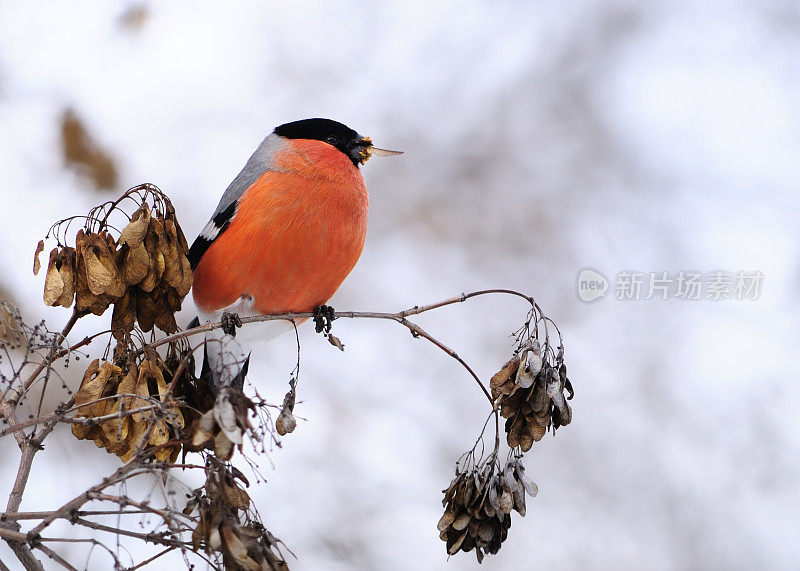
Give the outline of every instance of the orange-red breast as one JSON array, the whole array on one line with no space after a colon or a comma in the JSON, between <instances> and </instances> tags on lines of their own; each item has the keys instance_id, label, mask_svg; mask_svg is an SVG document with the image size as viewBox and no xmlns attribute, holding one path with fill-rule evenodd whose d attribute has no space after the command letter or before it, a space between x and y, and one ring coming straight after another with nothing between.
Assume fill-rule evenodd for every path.
<instances>
[{"instance_id":1,"label":"orange-red breast","mask_svg":"<svg viewBox=\"0 0 800 571\"><path fill-rule=\"evenodd\" d=\"M370 139L340 123L328 119L314 118L281 125L265 138L227 189L210 220L190 248L189 257L194 273L193 296L202 320L216 320L225 312L242 315L313 311L331 297L354 267L363 250L367 226L368 192L359 167L372 155L400 154L374 147ZM273 327L260 327L264 337L272 337L288 328L273 321Z\"/></svg>"}]
</instances>

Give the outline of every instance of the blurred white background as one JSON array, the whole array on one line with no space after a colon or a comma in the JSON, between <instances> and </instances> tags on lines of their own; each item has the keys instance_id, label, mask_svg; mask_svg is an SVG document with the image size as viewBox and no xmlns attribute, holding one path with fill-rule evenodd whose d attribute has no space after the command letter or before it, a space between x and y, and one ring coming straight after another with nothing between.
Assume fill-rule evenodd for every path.
<instances>
[{"instance_id":1,"label":"blurred white background","mask_svg":"<svg viewBox=\"0 0 800 571\"><path fill-rule=\"evenodd\" d=\"M39 3L0 1L0 295L20 304L29 323L43 318L59 330L69 313L41 306L42 276L31 275L32 250L54 220L85 211L138 182L154 182L172 197L190 241L205 223L221 193L263 137L282 122L318 115L342 121L385 147L403 149L404 157L372 161L363 169L371 192L370 230L363 258L331 303L338 309L396 310L484 287L512 287L531 293L564 332L567 362L576 392L573 424L544 439L525 457L528 471L541 488L524 518L515 517L508 540L485 569L600 569L795 568L799 565L800 392L793 366L798 335L800 128L800 9L796 2L470 2L415 0L395 3L334 2L142 3L119 2ZM258 459L269 482L250 489L268 527L298 555L294 569L477 569L473 554L448 557L435 529L455 459L471 445L485 416L486 402L457 364L395 324L337 321L333 330L348 347L340 354L305 326L298 413L304 419L282 448ZM471 362L486 380L510 355L510 334L523 320L525 305L497 298L449 308L421 323ZM615 300L612 285L617 272L762 271L764 278L759 300ZM119 460L64 433L38 456L22 510L50 509L102 478ZM110 188L63 162L61 117L70 107L113 164ZM293 362L294 340L286 337L259 350L249 376L263 396L280 403ZM607 297L587 304L577 296L577 274L589 266L613 280ZM16 473L16 443L0 439L0 490L4 498ZM67 543L55 550L93 569L111 568L108 556ZM98 327L87 319L71 338ZM0 544L0 560L12 555Z\"/></svg>"}]
</instances>

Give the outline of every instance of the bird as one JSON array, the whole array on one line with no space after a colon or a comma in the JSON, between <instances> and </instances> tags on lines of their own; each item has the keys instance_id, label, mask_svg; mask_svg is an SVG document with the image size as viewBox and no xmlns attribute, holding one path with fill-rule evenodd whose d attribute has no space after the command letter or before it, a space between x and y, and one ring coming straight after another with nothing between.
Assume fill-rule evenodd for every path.
<instances>
[{"instance_id":1,"label":"bird","mask_svg":"<svg viewBox=\"0 0 800 571\"><path fill-rule=\"evenodd\" d=\"M211 217L189 249L188 256L194 277L192 295L199 314L194 323L213 322L227 317L311 312L323 306L337 290L356 264L365 245L369 196L360 168L371 156L389 156L403 153L375 147L371 139L332 119L310 118L283 124L275 128L261 143L225 191ZM250 327L245 335L231 326L206 334L203 372L216 395L220 386L243 385L252 345L259 340L269 340L295 328L298 322L270 321Z\"/></svg>"}]
</instances>

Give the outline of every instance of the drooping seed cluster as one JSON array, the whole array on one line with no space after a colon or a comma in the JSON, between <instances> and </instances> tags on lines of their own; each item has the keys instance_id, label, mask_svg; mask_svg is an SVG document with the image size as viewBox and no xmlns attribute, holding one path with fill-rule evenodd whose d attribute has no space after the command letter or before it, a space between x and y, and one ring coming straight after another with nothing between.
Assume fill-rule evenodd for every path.
<instances>
[{"instance_id":1,"label":"drooping seed cluster","mask_svg":"<svg viewBox=\"0 0 800 571\"><path fill-rule=\"evenodd\" d=\"M501 414L506 420L505 427L508 445L513 448L519 446L523 452L529 451L534 441L540 440L551 425L554 432L561 426L569 424L572 418L572 411L567 401L573 397L573 390L567 375L566 366L563 362L563 352L559 351L555 358L551 360L549 351L542 352L539 341L534 339L528 343L492 377L490 384L493 399ZM569 393L568 397L563 396L565 390Z\"/></svg>"},{"instance_id":2,"label":"drooping seed cluster","mask_svg":"<svg viewBox=\"0 0 800 571\"><path fill-rule=\"evenodd\" d=\"M225 569L258 570L287 570L288 566L280 549L280 542L256 519L251 516L249 495L239 484L237 479L248 485L247 481L237 469L210 459L206 469L206 481L203 487L195 490L184 511L184 515L191 515L196 509L199 513L199 518L192 534L192 542L195 549L204 548L207 554L221 553Z\"/></svg>"},{"instance_id":3,"label":"drooping seed cluster","mask_svg":"<svg viewBox=\"0 0 800 571\"><path fill-rule=\"evenodd\" d=\"M77 438L94 440L95 444L118 456L127 463L136 453L152 452L157 460L174 462L180 449L180 436L185 425L178 401L168 394L162 367L153 359L144 359L138 366L134 363L129 364L126 370L110 362L95 359L86 370L79 390L75 396L75 405L80 408L74 418L85 418L95 422L84 424L72 424L72 432Z\"/></svg>"},{"instance_id":4,"label":"drooping seed cluster","mask_svg":"<svg viewBox=\"0 0 800 571\"><path fill-rule=\"evenodd\" d=\"M137 322L142 331L150 331L155 326L169 334L178 330L173 313L180 310L182 301L190 290L193 278L188 257L188 245L170 202L159 202L153 211L143 199L140 205L116 239L105 221L88 218L86 227L77 231L74 247L60 244L50 252L44 291L44 304L51 306L75 307L79 312L101 315L113 303L112 332L118 340L131 331ZM38 255L44 248L43 241L38 244L34 265L34 274L39 270Z\"/></svg>"},{"instance_id":5,"label":"drooping seed cluster","mask_svg":"<svg viewBox=\"0 0 800 571\"><path fill-rule=\"evenodd\" d=\"M236 446L241 450L245 435L249 435L253 440L260 441L261 437L251 424L249 417L250 412L256 409L255 403L245 395L240 388L232 386L225 386L220 389L212 408L206 411L200 418L195 430L192 431L191 445L199 449L208 446L213 448L214 454L222 460L230 460Z\"/></svg>"},{"instance_id":6,"label":"drooping seed cluster","mask_svg":"<svg viewBox=\"0 0 800 571\"><path fill-rule=\"evenodd\" d=\"M526 512L525 493L535 496L538 492L537 486L525 476L525 470L519 458L514 458L501 471L496 461L487 462L482 467L469 471L457 471L456 476L444 493L443 505L446 509L438 524L441 539L446 542L447 554L453 555L460 551L468 552L474 549L478 560L482 562L485 553L496 554L507 537L511 522L511 511L515 510L523 516Z\"/></svg>"}]
</instances>

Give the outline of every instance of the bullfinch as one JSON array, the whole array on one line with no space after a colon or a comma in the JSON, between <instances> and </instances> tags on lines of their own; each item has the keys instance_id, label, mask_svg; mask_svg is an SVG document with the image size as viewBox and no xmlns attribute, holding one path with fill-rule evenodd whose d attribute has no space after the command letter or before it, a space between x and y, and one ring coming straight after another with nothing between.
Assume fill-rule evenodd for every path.
<instances>
[{"instance_id":1,"label":"bullfinch","mask_svg":"<svg viewBox=\"0 0 800 571\"><path fill-rule=\"evenodd\" d=\"M233 315L246 316L292 312L311 312L327 302L354 267L363 250L367 228L368 192L359 167L373 155L386 156L401 153L374 147L371 141L343 124L329 119L313 118L282 124L266 137L225 191L215 211L190 248L189 258L194 274L193 297L198 310L198 322L214 321ZM204 372L215 393L220 386L243 383L252 343L259 340L268 340L292 329L295 325L286 321L270 321L245 328L236 336L234 330L212 332L206 335Z\"/></svg>"}]
</instances>

